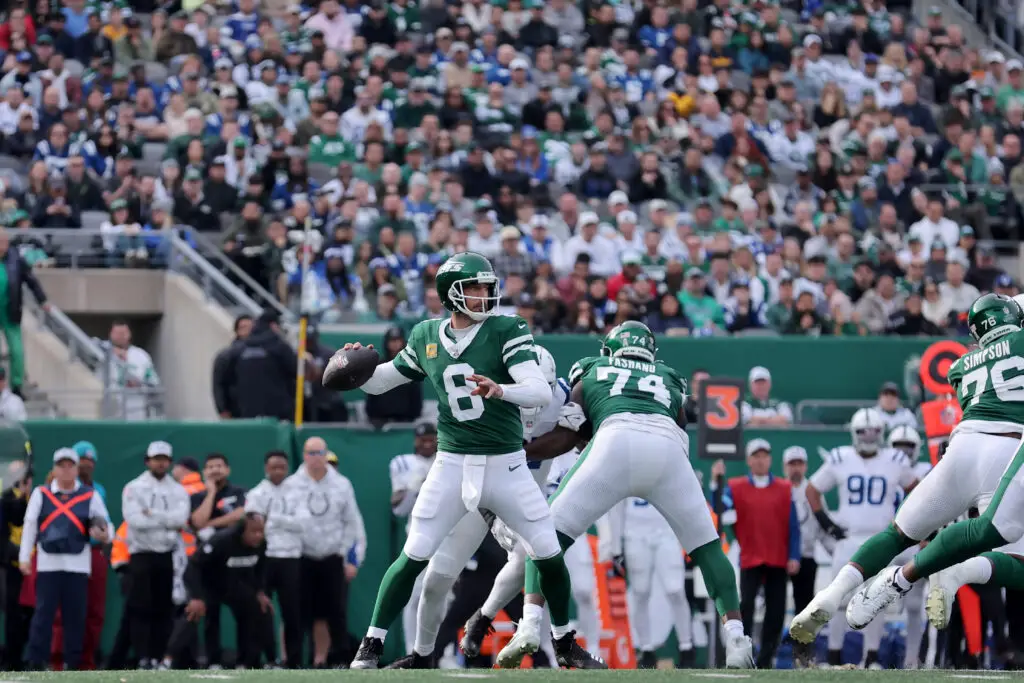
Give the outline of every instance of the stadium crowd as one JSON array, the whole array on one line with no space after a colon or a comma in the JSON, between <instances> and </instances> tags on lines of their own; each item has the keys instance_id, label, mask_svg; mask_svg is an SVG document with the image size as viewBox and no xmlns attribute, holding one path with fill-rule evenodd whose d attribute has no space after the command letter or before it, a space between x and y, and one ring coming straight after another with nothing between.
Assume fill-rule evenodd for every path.
<instances>
[{"instance_id":1,"label":"stadium crowd","mask_svg":"<svg viewBox=\"0 0 1024 683\"><path fill-rule=\"evenodd\" d=\"M532 320L538 332L599 332L624 319L645 319L658 334L701 335L766 330L781 334L938 334L963 327L961 315L980 291L1017 292L1015 281L998 266L998 244L1019 238L1024 110L1024 64L974 47L934 9L920 26L899 2L750 1L598 2L515 0L321 2L318 6L174 3L170 5L12 2L0 32L0 131L5 158L4 217L25 257L46 263L56 248L32 228L78 226L95 211L105 212L101 245L113 263L159 267L167 258L165 231L182 224L208 236L229 258L282 300L326 320L407 323L442 313L431 279L447 254L468 249L491 257L503 282L505 308Z\"/></svg>"}]
</instances>

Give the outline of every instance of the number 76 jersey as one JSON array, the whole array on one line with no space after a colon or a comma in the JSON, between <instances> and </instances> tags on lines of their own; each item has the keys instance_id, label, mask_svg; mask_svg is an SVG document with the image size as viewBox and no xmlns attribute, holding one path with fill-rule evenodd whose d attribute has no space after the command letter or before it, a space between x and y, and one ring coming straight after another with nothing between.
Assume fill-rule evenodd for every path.
<instances>
[{"instance_id":1,"label":"number 76 jersey","mask_svg":"<svg viewBox=\"0 0 1024 683\"><path fill-rule=\"evenodd\" d=\"M823 493L837 488L839 507L833 519L846 530L848 535L871 535L883 531L895 517L895 510L905 488L917 480L914 465L902 450L883 448L873 457L863 457L851 446L844 446L833 449L823 456L823 464L810 479L810 484Z\"/></svg>"},{"instance_id":2,"label":"number 76 jersey","mask_svg":"<svg viewBox=\"0 0 1024 683\"><path fill-rule=\"evenodd\" d=\"M569 383L572 387L578 382L582 382L584 403L591 423L595 432L608 417L621 413L660 415L670 418L674 423L681 407L686 390L686 383L673 368L660 361L651 362L617 357L587 357L574 364L569 373Z\"/></svg>"},{"instance_id":3,"label":"number 76 jersey","mask_svg":"<svg viewBox=\"0 0 1024 683\"><path fill-rule=\"evenodd\" d=\"M962 422L977 421L1007 423L1014 427L1024 424L1024 331L1012 333L989 344L984 348L973 350L965 354L951 365L947 374L948 382L954 389L963 412Z\"/></svg>"}]
</instances>

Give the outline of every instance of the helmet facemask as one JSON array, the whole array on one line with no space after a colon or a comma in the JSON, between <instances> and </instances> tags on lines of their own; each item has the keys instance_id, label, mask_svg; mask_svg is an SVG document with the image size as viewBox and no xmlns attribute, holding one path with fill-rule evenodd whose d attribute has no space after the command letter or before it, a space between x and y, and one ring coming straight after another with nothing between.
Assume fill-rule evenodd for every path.
<instances>
[{"instance_id":1,"label":"helmet facemask","mask_svg":"<svg viewBox=\"0 0 1024 683\"><path fill-rule=\"evenodd\" d=\"M859 453L869 454L876 453L882 445L883 441L883 430L876 426L869 425L852 430L853 445Z\"/></svg>"},{"instance_id":2,"label":"helmet facemask","mask_svg":"<svg viewBox=\"0 0 1024 683\"><path fill-rule=\"evenodd\" d=\"M492 273L480 273L474 277L457 280L450 288L448 292L448 297L456 309L475 321L482 321L496 313L500 299L500 289L497 276ZM464 291L465 285L482 284L488 287L489 294L485 296L467 296ZM466 304L472 300L483 301L481 311L473 311Z\"/></svg>"}]
</instances>

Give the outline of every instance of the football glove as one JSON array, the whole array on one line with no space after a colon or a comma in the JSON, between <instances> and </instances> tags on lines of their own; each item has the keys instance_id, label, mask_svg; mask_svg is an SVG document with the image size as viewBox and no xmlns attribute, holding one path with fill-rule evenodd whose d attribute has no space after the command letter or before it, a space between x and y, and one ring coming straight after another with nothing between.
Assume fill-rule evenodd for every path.
<instances>
[{"instance_id":1,"label":"football glove","mask_svg":"<svg viewBox=\"0 0 1024 683\"><path fill-rule=\"evenodd\" d=\"M822 509L816 512L815 516L821 527L824 532L836 540L842 540L846 538L846 533L844 529L833 521L829 516L826 511Z\"/></svg>"},{"instance_id":2,"label":"football glove","mask_svg":"<svg viewBox=\"0 0 1024 683\"><path fill-rule=\"evenodd\" d=\"M615 555L611 561L611 569L614 576L622 579L626 579L627 573L626 560L624 555Z\"/></svg>"},{"instance_id":3,"label":"football glove","mask_svg":"<svg viewBox=\"0 0 1024 683\"><path fill-rule=\"evenodd\" d=\"M570 402L563 406L558 421L558 426L568 429L574 432L578 432L581 427L586 423L587 419L581 406L575 403Z\"/></svg>"},{"instance_id":4,"label":"football glove","mask_svg":"<svg viewBox=\"0 0 1024 683\"><path fill-rule=\"evenodd\" d=\"M491 532L495 539L504 550L509 553L513 552L517 542L517 538L514 532L503 522L496 517L491 524Z\"/></svg>"}]
</instances>

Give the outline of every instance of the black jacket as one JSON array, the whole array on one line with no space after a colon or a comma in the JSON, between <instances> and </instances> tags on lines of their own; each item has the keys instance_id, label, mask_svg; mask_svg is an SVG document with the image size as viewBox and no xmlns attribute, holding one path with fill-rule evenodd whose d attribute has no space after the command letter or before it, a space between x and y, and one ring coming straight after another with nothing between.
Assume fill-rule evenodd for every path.
<instances>
[{"instance_id":1,"label":"black jacket","mask_svg":"<svg viewBox=\"0 0 1024 683\"><path fill-rule=\"evenodd\" d=\"M28 501L28 497L16 494L13 488L7 488L0 497L0 563L4 566L17 566L20 547L20 538Z\"/></svg>"},{"instance_id":2,"label":"black jacket","mask_svg":"<svg viewBox=\"0 0 1024 683\"><path fill-rule=\"evenodd\" d=\"M219 218L206 196L201 196L198 202L193 202L183 194L179 194L174 200L173 211L173 217L176 223L190 226L201 232L220 232L221 226Z\"/></svg>"},{"instance_id":3,"label":"black jacket","mask_svg":"<svg viewBox=\"0 0 1024 683\"><path fill-rule=\"evenodd\" d=\"M220 351L214 359L212 374L212 387L217 413L228 413L236 417L237 407L233 390L234 388L232 378L228 376L232 356L236 351L236 347L243 342L237 338L231 344Z\"/></svg>"},{"instance_id":4,"label":"black jacket","mask_svg":"<svg viewBox=\"0 0 1024 683\"><path fill-rule=\"evenodd\" d=\"M27 285L38 303L43 305L47 300L46 295L30 267L21 257L17 249L9 249L3 257L3 266L7 272L8 300L8 307L6 313L8 321L14 324L21 324L23 309L23 287Z\"/></svg>"},{"instance_id":5,"label":"black jacket","mask_svg":"<svg viewBox=\"0 0 1024 683\"><path fill-rule=\"evenodd\" d=\"M295 375L297 367L297 356L287 342L265 324L258 324L249 337L236 345L232 345L225 372L232 392L236 399L237 418L273 417L282 420L290 420L294 418L295 388Z\"/></svg>"},{"instance_id":6,"label":"black jacket","mask_svg":"<svg viewBox=\"0 0 1024 683\"><path fill-rule=\"evenodd\" d=\"M888 334L903 336L941 336L946 332L921 315L911 315L905 310L895 312L889 317L887 329Z\"/></svg>"},{"instance_id":7,"label":"black jacket","mask_svg":"<svg viewBox=\"0 0 1024 683\"><path fill-rule=\"evenodd\" d=\"M32 218L34 227L41 228L77 228L81 227L80 211L75 205L69 202L68 205L71 210L68 214L60 213L48 214L47 209L55 203L52 197L48 196L43 196L35 208Z\"/></svg>"},{"instance_id":8,"label":"black jacket","mask_svg":"<svg viewBox=\"0 0 1024 683\"><path fill-rule=\"evenodd\" d=\"M383 394L377 395L366 395L365 409L367 417L374 423L379 424L390 422L412 422L418 419L422 412L423 405L422 384L418 382L411 382L399 386ZM381 346L382 349L387 349L386 337Z\"/></svg>"},{"instance_id":9,"label":"black jacket","mask_svg":"<svg viewBox=\"0 0 1024 683\"><path fill-rule=\"evenodd\" d=\"M200 544L188 563L184 576L185 586L190 599L206 600L208 594L218 595L227 592L253 595L264 590L265 578L265 542L254 548L243 543L244 520L233 526L218 532L208 541Z\"/></svg>"},{"instance_id":10,"label":"black jacket","mask_svg":"<svg viewBox=\"0 0 1024 683\"><path fill-rule=\"evenodd\" d=\"M78 211L105 211L106 207L101 190L97 184L87 177L83 177L82 181L77 183L69 180L67 184L67 201Z\"/></svg>"}]
</instances>

